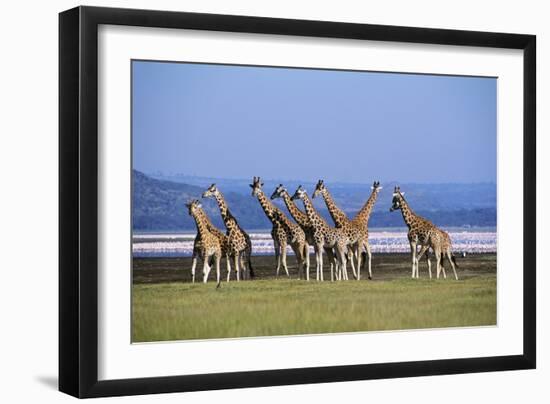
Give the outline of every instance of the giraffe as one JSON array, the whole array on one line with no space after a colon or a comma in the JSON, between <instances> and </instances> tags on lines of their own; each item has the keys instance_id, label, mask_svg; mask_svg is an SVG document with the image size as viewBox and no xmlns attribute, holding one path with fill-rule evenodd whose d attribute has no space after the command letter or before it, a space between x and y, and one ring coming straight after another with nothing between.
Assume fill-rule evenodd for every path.
<instances>
[{"instance_id":1,"label":"giraffe","mask_svg":"<svg viewBox=\"0 0 550 404\"><path fill-rule=\"evenodd\" d=\"M293 196L291 198L292 200L301 199L304 205L306 213L314 230L313 234L317 265L316 266L317 273L321 272L321 281L322 279L323 264L322 251L324 248L331 261L332 248L334 249L341 274L340 279L348 280L346 264L347 264L346 252L349 241L343 230L339 228L331 227L328 224L316 211L305 189L300 185ZM331 281L334 280L333 266L331 264Z\"/></svg>"},{"instance_id":2,"label":"giraffe","mask_svg":"<svg viewBox=\"0 0 550 404\"><path fill-rule=\"evenodd\" d=\"M439 229L429 221L415 214L408 205L399 187L395 187L394 190L392 204L390 211L401 210L405 223L409 229L408 234L408 239L410 244L412 259L412 278L418 278L418 264L419 260L429 247L433 249L436 259L437 277L438 279L441 269L441 263L442 255L446 255L451 265L455 275L455 279L458 280L455 267L454 258L451 249L450 237L446 238L443 231ZM421 246L420 252L417 258L417 245ZM431 266L429 263L429 269L431 274Z\"/></svg>"},{"instance_id":3,"label":"giraffe","mask_svg":"<svg viewBox=\"0 0 550 404\"><path fill-rule=\"evenodd\" d=\"M459 267L455 257L452 253L452 243L450 237L448 233L440 229L436 228L435 232L438 232L438 240L440 240L441 251L443 255L440 261L440 268L444 278L446 279L445 269L443 265L443 258L446 256L450 263L454 272L455 278L457 281L458 279L456 272L455 267ZM431 265L430 259L428 255L429 248L425 248L423 247L420 251L417 259L419 262L425 252L428 265L429 275L430 279L432 278ZM436 277L439 278L439 272Z\"/></svg>"},{"instance_id":4,"label":"giraffe","mask_svg":"<svg viewBox=\"0 0 550 404\"><path fill-rule=\"evenodd\" d=\"M246 258L248 266L249 277L253 279L254 273L251 264L251 243L250 238L246 232L238 225L237 221L230 211L224 197L221 192L217 187L216 184L212 184L203 194L203 198L214 198L218 204L222 218L227 229L228 245L228 255L233 257L237 281L240 280L240 265L242 268L244 280L246 272L243 260ZM227 281L230 281L230 272L228 272Z\"/></svg>"},{"instance_id":5,"label":"giraffe","mask_svg":"<svg viewBox=\"0 0 550 404\"><path fill-rule=\"evenodd\" d=\"M221 247L222 251L222 257L226 257L227 271L230 272L231 270L230 257L227 252L228 252L228 238L224 233L214 226L208 217L205 212L204 221L206 226L208 230L216 236L220 242ZM192 269L191 267L192 281L194 284L195 280L195 271L197 263L197 259L200 258L202 259L201 252L203 248L203 244L201 238L200 233L197 233L194 242L192 257ZM210 262L209 265L210 268Z\"/></svg>"},{"instance_id":6,"label":"giraffe","mask_svg":"<svg viewBox=\"0 0 550 404\"><path fill-rule=\"evenodd\" d=\"M199 201L194 199L193 201L185 205L188 207L189 213L194 219L200 236L201 244L200 255L203 262L203 283L207 282L209 271L209 262L212 257L216 266L217 287L220 287L220 263L222 255L222 248L219 238L212 232L208 228L206 216Z\"/></svg>"},{"instance_id":7,"label":"giraffe","mask_svg":"<svg viewBox=\"0 0 550 404\"><path fill-rule=\"evenodd\" d=\"M280 209L274 206L262 190L263 183L261 182L260 177L253 177L253 184L249 184L252 189L252 196L256 196L264 212L273 225L271 234L274 240L275 252L277 260L276 277L278 277L281 263L288 277L289 275L286 260L287 253L286 249L287 243L291 246L298 262L298 272L301 279L303 269L305 254L308 248L304 232L299 225L292 223ZM306 275L310 269L306 268Z\"/></svg>"},{"instance_id":8,"label":"giraffe","mask_svg":"<svg viewBox=\"0 0 550 404\"><path fill-rule=\"evenodd\" d=\"M276 208L274 211L274 216L280 223L287 235L290 235L288 243L289 241L298 261L298 251L300 255L300 259L298 263L298 278L303 279L303 273L305 269L305 280L309 281L310 262L309 257L309 244L304 232L299 225L292 222L280 209ZM292 245L298 245L295 249Z\"/></svg>"},{"instance_id":9,"label":"giraffe","mask_svg":"<svg viewBox=\"0 0 550 404\"><path fill-rule=\"evenodd\" d=\"M298 208L285 187L280 183L275 189L270 198L272 200L279 198L282 198L290 214L304 232L306 238L306 242L308 246L305 252L306 268L307 268L306 275L306 280L309 280L310 257L309 250L309 246L315 244L313 236L314 230L306 213L305 213ZM317 273L317 281L319 281L319 273Z\"/></svg>"},{"instance_id":10,"label":"giraffe","mask_svg":"<svg viewBox=\"0 0 550 404\"><path fill-rule=\"evenodd\" d=\"M349 260L351 265L354 278L359 280L360 276L356 270L354 264L353 257L357 255L358 269L360 272L362 246L364 237L364 233L360 227L354 225L344 212L337 206L332 196L325 185L323 180L319 180L313 194L313 198L322 195L328 210L337 228L341 228L345 234L349 241L348 250L351 254L349 254Z\"/></svg>"},{"instance_id":11,"label":"giraffe","mask_svg":"<svg viewBox=\"0 0 550 404\"><path fill-rule=\"evenodd\" d=\"M372 256L369 242L368 241L368 222L379 192L382 188L379 181L374 181L374 182L371 188L371 195L361 209L352 220L351 223L362 231L360 241L359 252L361 252L364 247L368 258L368 270L369 274L368 278L372 280L372 271L371 266ZM358 257L358 278L360 278L360 257Z\"/></svg>"}]
</instances>

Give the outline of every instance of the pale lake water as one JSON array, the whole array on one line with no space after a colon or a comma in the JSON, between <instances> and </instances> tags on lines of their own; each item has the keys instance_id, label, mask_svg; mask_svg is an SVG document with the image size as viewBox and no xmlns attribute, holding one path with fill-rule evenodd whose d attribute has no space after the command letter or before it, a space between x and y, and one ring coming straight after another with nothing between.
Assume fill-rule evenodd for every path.
<instances>
[{"instance_id":1,"label":"pale lake water","mask_svg":"<svg viewBox=\"0 0 550 404\"><path fill-rule=\"evenodd\" d=\"M134 233L133 237L132 250L134 257L188 257L192 255L193 245L196 233ZM495 228L453 228L445 229L450 235L455 253L495 253L497 248L497 234ZM410 251L406 229L396 228L394 229L369 229L369 241L372 253L406 253ZM252 242L253 255L270 255L274 254L273 242L269 230L263 231L248 231ZM288 254L293 253L288 246ZM314 248L310 247L312 253Z\"/></svg>"}]
</instances>

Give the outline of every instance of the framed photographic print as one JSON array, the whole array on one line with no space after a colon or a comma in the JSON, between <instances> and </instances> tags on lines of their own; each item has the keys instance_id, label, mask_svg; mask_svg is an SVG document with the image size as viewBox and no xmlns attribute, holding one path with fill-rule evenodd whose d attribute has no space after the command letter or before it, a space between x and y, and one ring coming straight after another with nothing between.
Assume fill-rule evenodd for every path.
<instances>
[{"instance_id":1,"label":"framed photographic print","mask_svg":"<svg viewBox=\"0 0 550 404\"><path fill-rule=\"evenodd\" d=\"M175 12L80 7L60 13L60 259L59 390L78 397L94 397L535 368L536 361L535 162L535 36L526 35Z\"/></svg>"}]
</instances>

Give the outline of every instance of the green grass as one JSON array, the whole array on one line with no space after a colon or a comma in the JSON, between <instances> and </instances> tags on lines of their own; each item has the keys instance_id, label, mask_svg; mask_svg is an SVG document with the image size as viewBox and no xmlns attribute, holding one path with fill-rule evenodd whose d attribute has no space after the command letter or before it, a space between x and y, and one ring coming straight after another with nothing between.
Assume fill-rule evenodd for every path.
<instances>
[{"instance_id":1,"label":"green grass","mask_svg":"<svg viewBox=\"0 0 550 404\"><path fill-rule=\"evenodd\" d=\"M132 299L133 342L306 334L467 326L496 325L496 273L484 273L461 278L458 282L452 279L431 280L424 278L413 280L405 276L372 281L323 282L276 279L223 283L221 289L215 289L215 283L199 284L169 281L162 283L134 283Z\"/></svg>"}]
</instances>

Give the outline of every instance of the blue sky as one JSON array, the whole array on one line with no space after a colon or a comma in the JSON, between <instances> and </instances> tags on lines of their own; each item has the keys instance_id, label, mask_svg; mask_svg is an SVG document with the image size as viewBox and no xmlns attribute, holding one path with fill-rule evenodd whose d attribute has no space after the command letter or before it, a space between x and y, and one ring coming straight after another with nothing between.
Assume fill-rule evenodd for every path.
<instances>
[{"instance_id":1,"label":"blue sky","mask_svg":"<svg viewBox=\"0 0 550 404\"><path fill-rule=\"evenodd\" d=\"M496 182L496 102L497 78L485 78L320 70L133 61L133 89L133 167L146 173L157 172L226 178L250 178L255 175L271 179L293 179L313 181L319 178L334 182L370 183L374 180L425 183L457 182Z\"/></svg>"}]
</instances>

